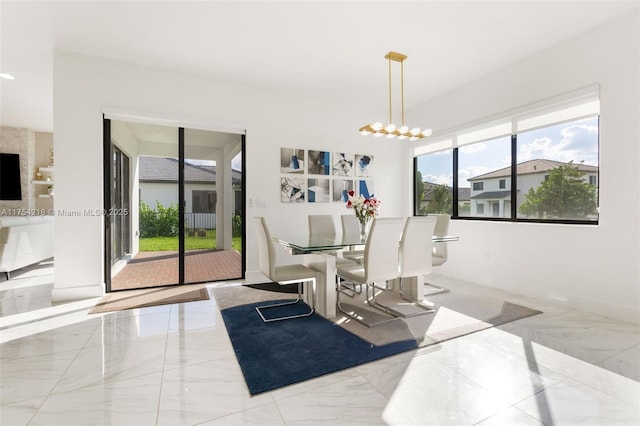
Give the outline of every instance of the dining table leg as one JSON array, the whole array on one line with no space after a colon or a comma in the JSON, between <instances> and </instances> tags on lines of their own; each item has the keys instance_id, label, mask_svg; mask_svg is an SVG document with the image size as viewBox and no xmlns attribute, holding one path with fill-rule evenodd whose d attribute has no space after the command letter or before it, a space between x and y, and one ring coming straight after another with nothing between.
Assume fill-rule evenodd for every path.
<instances>
[{"instance_id":1,"label":"dining table leg","mask_svg":"<svg viewBox=\"0 0 640 426\"><path fill-rule=\"evenodd\" d=\"M422 302L424 298L424 288L425 278L423 274L419 276L409 277L402 279L402 289L403 297L407 300L414 302Z\"/></svg>"},{"instance_id":2,"label":"dining table leg","mask_svg":"<svg viewBox=\"0 0 640 426\"><path fill-rule=\"evenodd\" d=\"M317 289L316 312L328 319L336 316L336 281L337 277L336 258L334 255L327 253L318 253L311 255L305 256L305 264L313 263L320 256L324 262L324 270L322 274L318 274L316 282ZM305 286L305 302L307 296L310 292Z\"/></svg>"}]
</instances>

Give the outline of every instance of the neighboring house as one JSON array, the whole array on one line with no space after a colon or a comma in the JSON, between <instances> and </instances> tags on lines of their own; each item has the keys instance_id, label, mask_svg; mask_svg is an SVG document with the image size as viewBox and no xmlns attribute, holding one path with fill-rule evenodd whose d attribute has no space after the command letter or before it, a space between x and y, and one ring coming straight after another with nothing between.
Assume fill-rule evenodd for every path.
<instances>
[{"instance_id":1,"label":"neighboring house","mask_svg":"<svg viewBox=\"0 0 640 426\"><path fill-rule=\"evenodd\" d=\"M197 165L185 162L185 215L187 219L186 224L188 228L199 228L214 229L217 199L216 186L216 167L207 165ZM178 159L148 156L139 156L139 178L140 200L148 205L152 209L156 209L157 202L167 207L178 202ZM234 193L234 214L241 214L242 199L241 182L241 171L232 170L232 182Z\"/></svg>"},{"instance_id":2,"label":"neighboring house","mask_svg":"<svg viewBox=\"0 0 640 426\"><path fill-rule=\"evenodd\" d=\"M434 189L441 186L447 186L450 194L452 194L452 188L446 185L437 184L432 182L424 181L423 186L424 191L420 203L420 210L426 210L433 197ZM469 211L470 201L470 192L469 188L459 188L458 195L458 207L460 212L465 211Z\"/></svg>"},{"instance_id":3,"label":"neighboring house","mask_svg":"<svg viewBox=\"0 0 640 426\"><path fill-rule=\"evenodd\" d=\"M502 217L510 217L511 202L511 167L507 167L467 179L470 183L471 216ZM527 200L525 196L531 188L537 188L547 177L550 171L560 166L570 164L557 161L542 159L535 159L518 164L516 169L518 194L517 209ZM594 185L598 185L598 167L584 164L574 164L580 171L584 172L584 181Z\"/></svg>"},{"instance_id":4,"label":"neighboring house","mask_svg":"<svg viewBox=\"0 0 640 426\"><path fill-rule=\"evenodd\" d=\"M443 185L436 183L424 181L422 182L424 190L422 194L422 198L420 201L420 210L426 209L433 198L433 190L440 186L445 186L449 189L449 193L453 195L453 188L447 185ZM465 210L468 211L469 209L469 188L458 188L458 210L461 211Z\"/></svg>"}]
</instances>

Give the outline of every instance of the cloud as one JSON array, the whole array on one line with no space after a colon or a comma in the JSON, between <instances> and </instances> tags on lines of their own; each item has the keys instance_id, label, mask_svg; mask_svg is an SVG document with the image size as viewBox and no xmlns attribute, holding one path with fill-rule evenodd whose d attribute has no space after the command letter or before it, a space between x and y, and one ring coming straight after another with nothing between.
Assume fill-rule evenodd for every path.
<instances>
[{"instance_id":1,"label":"cloud","mask_svg":"<svg viewBox=\"0 0 640 426\"><path fill-rule=\"evenodd\" d=\"M425 181L436 184L452 186L453 178L452 179L452 174L444 174L438 175L426 174L428 175L423 175L423 181Z\"/></svg>"},{"instance_id":2,"label":"cloud","mask_svg":"<svg viewBox=\"0 0 640 426\"><path fill-rule=\"evenodd\" d=\"M533 159L547 159L564 162L584 163L586 164L597 165L598 161L597 141L598 133L598 129L597 125L575 124L560 129L560 135L561 139L555 143L552 138L548 136L543 136L536 138L529 143L523 143L519 144L518 162L521 162Z\"/></svg>"},{"instance_id":3,"label":"cloud","mask_svg":"<svg viewBox=\"0 0 640 426\"><path fill-rule=\"evenodd\" d=\"M472 166L468 167L459 169L459 186L462 187L467 186L465 183L468 179L474 177L488 173L496 170L496 168L491 168L483 166Z\"/></svg>"}]
</instances>

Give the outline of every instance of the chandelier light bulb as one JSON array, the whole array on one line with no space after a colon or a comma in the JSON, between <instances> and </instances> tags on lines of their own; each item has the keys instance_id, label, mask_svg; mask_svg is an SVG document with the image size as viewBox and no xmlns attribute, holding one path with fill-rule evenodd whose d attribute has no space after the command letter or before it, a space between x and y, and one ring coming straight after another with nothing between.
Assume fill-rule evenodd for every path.
<instances>
[{"instance_id":1,"label":"chandelier light bulb","mask_svg":"<svg viewBox=\"0 0 640 426\"><path fill-rule=\"evenodd\" d=\"M375 132L374 135L374 137L380 137L384 134L380 132L379 132Z\"/></svg>"},{"instance_id":2,"label":"chandelier light bulb","mask_svg":"<svg viewBox=\"0 0 640 426\"><path fill-rule=\"evenodd\" d=\"M390 139L391 139L395 137L395 134L393 133L387 133L386 137Z\"/></svg>"},{"instance_id":3,"label":"chandelier light bulb","mask_svg":"<svg viewBox=\"0 0 640 426\"><path fill-rule=\"evenodd\" d=\"M432 133L432 129L425 129L421 132L422 136L430 136Z\"/></svg>"},{"instance_id":4,"label":"chandelier light bulb","mask_svg":"<svg viewBox=\"0 0 640 426\"><path fill-rule=\"evenodd\" d=\"M400 140L403 140L407 138L408 137L404 134L402 134L398 136L399 141Z\"/></svg>"},{"instance_id":5,"label":"chandelier light bulb","mask_svg":"<svg viewBox=\"0 0 640 426\"><path fill-rule=\"evenodd\" d=\"M385 128L386 131L389 132L394 132L396 129L396 125L392 123L389 123Z\"/></svg>"},{"instance_id":6,"label":"chandelier light bulb","mask_svg":"<svg viewBox=\"0 0 640 426\"><path fill-rule=\"evenodd\" d=\"M377 132L383 128L381 127L383 127L381 122L376 122L371 126L373 130Z\"/></svg>"},{"instance_id":7,"label":"chandelier light bulb","mask_svg":"<svg viewBox=\"0 0 640 426\"><path fill-rule=\"evenodd\" d=\"M411 134L412 136L416 136L420 134L420 128L416 128L418 127L411 129Z\"/></svg>"},{"instance_id":8,"label":"chandelier light bulb","mask_svg":"<svg viewBox=\"0 0 640 426\"><path fill-rule=\"evenodd\" d=\"M404 125L398 129L399 133L404 134L408 133L409 131L409 130L408 126Z\"/></svg>"},{"instance_id":9,"label":"chandelier light bulb","mask_svg":"<svg viewBox=\"0 0 640 426\"><path fill-rule=\"evenodd\" d=\"M409 139L410 141L414 141L418 139L418 137L416 136L410 136Z\"/></svg>"},{"instance_id":10,"label":"chandelier light bulb","mask_svg":"<svg viewBox=\"0 0 640 426\"><path fill-rule=\"evenodd\" d=\"M362 130L360 131L361 135L370 135L368 134L372 133L367 130Z\"/></svg>"}]
</instances>

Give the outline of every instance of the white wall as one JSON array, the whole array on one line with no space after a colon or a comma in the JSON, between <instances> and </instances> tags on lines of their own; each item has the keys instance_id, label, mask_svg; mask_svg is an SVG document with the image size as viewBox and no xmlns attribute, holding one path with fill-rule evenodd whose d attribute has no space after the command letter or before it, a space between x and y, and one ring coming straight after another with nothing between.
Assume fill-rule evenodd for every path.
<instances>
[{"instance_id":1,"label":"white wall","mask_svg":"<svg viewBox=\"0 0 640 426\"><path fill-rule=\"evenodd\" d=\"M639 122L640 112L639 17L636 13L532 56L498 72L480 79L412 110L411 116L433 125L434 134L496 115L508 110L594 84L599 84L601 89L600 168L600 220L598 226L584 226L485 222L456 220L451 223L451 233L461 236L461 241L450 244L449 260L439 271L444 274L527 295L563 301L568 305L624 320L640 322L640 224Z\"/></svg>"},{"instance_id":2,"label":"white wall","mask_svg":"<svg viewBox=\"0 0 640 426\"><path fill-rule=\"evenodd\" d=\"M257 270L257 255L255 231L251 217L266 216L274 235L292 227L301 227L306 232L308 213L342 214L348 210L341 204L281 204L280 199L280 147L344 151L346 146L353 153L375 155L376 164L375 191L384 202L380 216L397 216L403 213L400 175L397 168L403 157L397 141L360 137L357 129L382 113L364 105L349 106L339 102L331 103L299 98L294 94L274 93L185 74L99 59L60 51L54 51L54 133L56 154L56 208L72 210L102 209L102 110L108 108L135 111L154 117L170 117L186 120L193 129L198 122L206 127L217 122L223 132L226 128L246 129L246 196L255 202L247 207L247 271ZM55 250L56 270L53 299L65 299L103 293L103 264L102 217L60 217L56 218L56 243ZM283 250L278 261L293 261Z\"/></svg>"}]
</instances>

